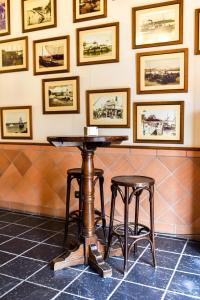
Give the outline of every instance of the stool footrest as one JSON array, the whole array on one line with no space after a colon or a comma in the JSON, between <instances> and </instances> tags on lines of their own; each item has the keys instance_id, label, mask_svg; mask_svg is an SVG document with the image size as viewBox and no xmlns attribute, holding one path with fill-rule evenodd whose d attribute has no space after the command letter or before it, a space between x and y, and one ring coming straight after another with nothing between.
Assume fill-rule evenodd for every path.
<instances>
[{"instance_id":1,"label":"stool footrest","mask_svg":"<svg viewBox=\"0 0 200 300\"><path fill-rule=\"evenodd\" d=\"M140 224L135 225L135 223L131 222L129 222L128 225L129 238L136 239L148 236L151 234L151 231L149 227L143 224L138 223ZM124 231L125 224L118 224L114 226L113 227L113 235L117 236L118 237L123 237L125 236ZM136 225L137 226L137 230L135 233ZM143 234L142 231L145 231Z\"/></svg>"}]
</instances>

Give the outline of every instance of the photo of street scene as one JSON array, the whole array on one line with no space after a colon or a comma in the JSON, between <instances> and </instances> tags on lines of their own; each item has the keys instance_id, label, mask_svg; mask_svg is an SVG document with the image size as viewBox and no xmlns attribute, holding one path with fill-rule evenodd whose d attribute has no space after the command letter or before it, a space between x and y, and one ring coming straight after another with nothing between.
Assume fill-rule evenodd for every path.
<instances>
[{"instance_id":1,"label":"photo of street scene","mask_svg":"<svg viewBox=\"0 0 200 300\"><path fill-rule=\"evenodd\" d=\"M164 59L166 58L160 59L150 59L145 61L145 68L144 72L145 80L145 87L154 86L179 85L180 83L180 77L181 61L180 57L173 57L175 58Z\"/></svg>"},{"instance_id":2,"label":"photo of street scene","mask_svg":"<svg viewBox=\"0 0 200 300\"><path fill-rule=\"evenodd\" d=\"M7 134L18 133L27 133L27 113L22 111L6 111L5 116L6 132Z\"/></svg>"},{"instance_id":3,"label":"photo of street scene","mask_svg":"<svg viewBox=\"0 0 200 300\"><path fill-rule=\"evenodd\" d=\"M26 22L27 26L29 26L46 23L51 22L52 16L51 0L27 0L29 1L25 1L26 18Z\"/></svg>"},{"instance_id":4,"label":"photo of street scene","mask_svg":"<svg viewBox=\"0 0 200 300\"><path fill-rule=\"evenodd\" d=\"M1 51L2 57L2 67L18 66L23 65L23 49L20 48L22 47L12 46L14 47L10 46L12 47L7 47L11 49L9 50L2 49ZM17 48L19 49L16 49Z\"/></svg>"},{"instance_id":5,"label":"photo of street scene","mask_svg":"<svg viewBox=\"0 0 200 300\"><path fill-rule=\"evenodd\" d=\"M92 32L88 33L85 33L83 39L83 58L96 57L96 56L100 57L104 57L111 56L113 48L112 44L113 34L112 30L104 30L102 29L101 31L95 31L94 35Z\"/></svg>"},{"instance_id":6,"label":"photo of street scene","mask_svg":"<svg viewBox=\"0 0 200 300\"><path fill-rule=\"evenodd\" d=\"M56 41L52 41L45 44L45 43L38 44L39 64L39 68L44 68L44 67L48 68L49 67L53 67L64 66L64 43L67 41L63 40L59 41L60 40L54 40Z\"/></svg>"},{"instance_id":7,"label":"photo of street scene","mask_svg":"<svg viewBox=\"0 0 200 300\"><path fill-rule=\"evenodd\" d=\"M141 126L142 136L145 137L153 136L168 137L168 138L173 137L177 135L176 128L177 121L176 118L177 113L177 109L171 108L160 109L158 108L144 108L141 112Z\"/></svg>"},{"instance_id":8,"label":"photo of street scene","mask_svg":"<svg viewBox=\"0 0 200 300\"><path fill-rule=\"evenodd\" d=\"M49 107L58 107L69 106L73 106L73 85L71 84L62 84L64 85L60 85L56 86L57 85L49 86L48 89L48 97Z\"/></svg>"},{"instance_id":9,"label":"photo of street scene","mask_svg":"<svg viewBox=\"0 0 200 300\"><path fill-rule=\"evenodd\" d=\"M79 2L79 11L80 15L86 14L88 13L92 13L99 12L101 9L101 1L103 0L99 1L101 0L78 0Z\"/></svg>"},{"instance_id":10,"label":"photo of street scene","mask_svg":"<svg viewBox=\"0 0 200 300\"><path fill-rule=\"evenodd\" d=\"M138 45L142 44L155 43L171 41L178 39L178 31L179 25L178 27L179 22L178 13L178 5L176 6L169 6L149 9L144 11L138 12L137 24L137 28L136 43Z\"/></svg>"},{"instance_id":11,"label":"photo of street scene","mask_svg":"<svg viewBox=\"0 0 200 300\"><path fill-rule=\"evenodd\" d=\"M119 95L120 96L109 95L103 95L101 96L96 96L93 102L93 119L96 120L119 120L123 120L123 97Z\"/></svg>"},{"instance_id":12,"label":"photo of street scene","mask_svg":"<svg viewBox=\"0 0 200 300\"><path fill-rule=\"evenodd\" d=\"M0 0L0 32L6 30L6 15L5 0Z\"/></svg>"}]
</instances>

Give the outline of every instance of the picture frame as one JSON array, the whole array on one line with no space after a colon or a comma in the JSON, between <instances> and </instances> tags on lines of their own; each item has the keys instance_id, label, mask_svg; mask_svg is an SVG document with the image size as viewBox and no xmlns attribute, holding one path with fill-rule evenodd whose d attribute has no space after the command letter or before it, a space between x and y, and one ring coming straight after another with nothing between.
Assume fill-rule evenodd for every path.
<instances>
[{"instance_id":1,"label":"picture frame","mask_svg":"<svg viewBox=\"0 0 200 300\"><path fill-rule=\"evenodd\" d=\"M23 71L28 70L28 37L19 37L21 38L16 38L4 40L0 40L0 73L12 72Z\"/></svg>"},{"instance_id":2,"label":"picture frame","mask_svg":"<svg viewBox=\"0 0 200 300\"><path fill-rule=\"evenodd\" d=\"M70 38L67 34L67 36L63 36L44 39L38 40L33 41L33 69L34 75L57 73L69 72L70 70Z\"/></svg>"},{"instance_id":3,"label":"picture frame","mask_svg":"<svg viewBox=\"0 0 200 300\"><path fill-rule=\"evenodd\" d=\"M57 26L57 0L21 0L22 20L22 33L27 32L44 29L55 27Z\"/></svg>"},{"instance_id":4,"label":"picture frame","mask_svg":"<svg viewBox=\"0 0 200 300\"><path fill-rule=\"evenodd\" d=\"M9 107L2 107L0 108L1 116L1 133L2 139L32 139L32 107L30 106L11 106Z\"/></svg>"},{"instance_id":5,"label":"picture frame","mask_svg":"<svg viewBox=\"0 0 200 300\"><path fill-rule=\"evenodd\" d=\"M10 34L10 0L0 0L0 37L6 35Z\"/></svg>"},{"instance_id":6,"label":"picture frame","mask_svg":"<svg viewBox=\"0 0 200 300\"><path fill-rule=\"evenodd\" d=\"M86 112L87 126L94 126L102 128L130 128L130 88L119 88L117 89L110 89L94 90L90 90L86 91Z\"/></svg>"},{"instance_id":7,"label":"picture frame","mask_svg":"<svg viewBox=\"0 0 200 300\"><path fill-rule=\"evenodd\" d=\"M179 44L183 43L183 0L173 0L175 1L170 1L142 6L132 8L132 48L140 48Z\"/></svg>"},{"instance_id":8,"label":"picture frame","mask_svg":"<svg viewBox=\"0 0 200 300\"><path fill-rule=\"evenodd\" d=\"M119 62L119 22L113 22L115 23L110 23L81 28L77 28L77 66L96 64L109 63Z\"/></svg>"},{"instance_id":9,"label":"picture frame","mask_svg":"<svg viewBox=\"0 0 200 300\"><path fill-rule=\"evenodd\" d=\"M137 90L137 94L176 93L184 93L188 91L188 48L180 48L182 49L167 50L163 50L159 51L138 53L136 55L136 74Z\"/></svg>"},{"instance_id":10,"label":"picture frame","mask_svg":"<svg viewBox=\"0 0 200 300\"><path fill-rule=\"evenodd\" d=\"M194 42L194 54L196 55L200 55L200 9L196 9L195 12L195 28L194 33L195 31Z\"/></svg>"},{"instance_id":11,"label":"picture frame","mask_svg":"<svg viewBox=\"0 0 200 300\"><path fill-rule=\"evenodd\" d=\"M93 2L92 2L89 0L73 0L73 23L78 22L90 20L107 17L107 0L93 0Z\"/></svg>"},{"instance_id":12,"label":"picture frame","mask_svg":"<svg viewBox=\"0 0 200 300\"><path fill-rule=\"evenodd\" d=\"M74 76L72 77L64 77L60 78L42 79L42 90L43 114L74 114L80 112L80 83L79 76Z\"/></svg>"},{"instance_id":13,"label":"picture frame","mask_svg":"<svg viewBox=\"0 0 200 300\"><path fill-rule=\"evenodd\" d=\"M157 101L155 102L139 102L133 104L133 134L135 143L156 143L183 144L184 140L184 101L163 101L159 102Z\"/></svg>"}]
</instances>

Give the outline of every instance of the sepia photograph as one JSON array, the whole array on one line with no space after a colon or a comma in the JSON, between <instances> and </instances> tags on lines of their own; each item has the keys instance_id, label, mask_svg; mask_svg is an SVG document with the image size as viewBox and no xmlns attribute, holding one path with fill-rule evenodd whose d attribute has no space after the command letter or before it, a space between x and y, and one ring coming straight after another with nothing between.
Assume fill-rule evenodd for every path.
<instances>
[{"instance_id":1,"label":"sepia photograph","mask_svg":"<svg viewBox=\"0 0 200 300\"><path fill-rule=\"evenodd\" d=\"M1 128L2 138L7 139L31 139L32 137L32 107L30 106L14 106L12 107L2 107L0 108L1 112Z\"/></svg>"},{"instance_id":2,"label":"sepia photograph","mask_svg":"<svg viewBox=\"0 0 200 300\"><path fill-rule=\"evenodd\" d=\"M34 64L33 62L34 70L34 75L46 74L50 73L69 72L69 36L61 36L63 37L58 37L49 39L45 39L41 40L33 41L33 54Z\"/></svg>"},{"instance_id":3,"label":"sepia photograph","mask_svg":"<svg viewBox=\"0 0 200 300\"><path fill-rule=\"evenodd\" d=\"M174 50L158 51L153 52L137 53L137 93L160 93L183 92L187 92L188 86L188 49L178 49Z\"/></svg>"},{"instance_id":4,"label":"sepia photograph","mask_svg":"<svg viewBox=\"0 0 200 300\"><path fill-rule=\"evenodd\" d=\"M27 32L37 30L54 27L56 26L56 0L22 0L22 30L23 32Z\"/></svg>"},{"instance_id":5,"label":"sepia photograph","mask_svg":"<svg viewBox=\"0 0 200 300\"><path fill-rule=\"evenodd\" d=\"M81 28L77 29L77 65L82 65L95 64L104 63L119 62L119 23L111 23L102 25L89 27L85 28Z\"/></svg>"},{"instance_id":6,"label":"sepia photograph","mask_svg":"<svg viewBox=\"0 0 200 300\"><path fill-rule=\"evenodd\" d=\"M199 55L200 53L200 9L196 9L195 12L195 33L194 40L195 38L194 43L194 53L195 55Z\"/></svg>"},{"instance_id":7,"label":"sepia photograph","mask_svg":"<svg viewBox=\"0 0 200 300\"><path fill-rule=\"evenodd\" d=\"M47 79L43 79L42 82L43 107L43 113L46 114L69 113L79 113L80 99L79 92L80 94L79 87L79 78L80 77L77 76L73 77L55 78Z\"/></svg>"},{"instance_id":8,"label":"sepia photograph","mask_svg":"<svg viewBox=\"0 0 200 300\"><path fill-rule=\"evenodd\" d=\"M122 88L120 89L95 90L86 91L86 106L87 122L87 126L91 126L117 128L117 127L130 128L130 88Z\"/></svg>"},{"instance_id":9,"label":"sepia photograph","mask_svg":"<svg viewBox=\"0 0 200 300\"><path fill-rule=\"evenodd\" d=\"M137 7L132 8L132 16L133 20L132 24L133 40L133 48L140 48L157 46L177 44L182 43L183 39L183 0L174 0L176 1L171 1L143 6Z\"/></svg>"},{"instance_id":10,"label":"sepia photograph","mask_svg":"<svg viewBox=\"0 0 200 300\"><path fill-rule=\"evenodd\" d=\"M183 143L184 113L184 101L173 101L171 102L153 102L145 103L147 102L139 103L135 103L133 111L134 111L134 142L156 142L163 143L161 142L172 143Z\"/></svg>"},{"instance_id":11,"label":"sepia photograph","mask_svg":"<svg viewBox=\"0 0 200 300\"><path fill-rule=\"evenodd\" d=\"M10 34L10 0L0 0L0 36L2 36Z\"/></svg>"},{"instance_id":12,"label":"sepia photograph","mask_svg":"<svg viewBox=\"0 0 200 300\"><path fill-rule=\"evenodd\" d=\"M106 17L107 15L107 0L73 0L73 16L74 22L77 22L89 20Z\"/></svg>"},{"instance_id":13,"label":"sepia photograph","mask_svg":"<svg viewBox=\"0 0 200 300\"><path fill-rule=\"evenodd\" d=\"M1 40L0 43L0 73L11 72L28 70L28 40L27 36L22 38L18 38L6 40Z\"/></svg>"}]
</instances>

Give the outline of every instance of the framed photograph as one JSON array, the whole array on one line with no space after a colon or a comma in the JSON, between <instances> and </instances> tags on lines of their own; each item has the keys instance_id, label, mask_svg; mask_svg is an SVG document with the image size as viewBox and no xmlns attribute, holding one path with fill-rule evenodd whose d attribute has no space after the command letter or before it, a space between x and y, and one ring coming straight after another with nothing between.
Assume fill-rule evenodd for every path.
<instances>
[{"instance_id":1,"label":"framed photograph","mask_svg":"<svg viewBox=\"0 0 200 300\"><path fill-rule=\"evenodd\" d=\"M10 0L0 0L0 36L2 36L10 34Z\"/></svg>"},{"instance_id":2,"label":"framed photograph","mask_svg":"<svg viewBox=\"0 0 200 300\"><path fill-rule=\"evenodd\" d=\"M56 0L21 0L22 14L22 32L27 32L44 29L54 27L56 27L57 23L57 21Z\"/></svg>"},{"instance_id":3,"label":"framed photograph","mask_svg":"<svg viewBox=\"0 0 200 300\"><path fill-rule=\"evenodd\" d=\"M182 144L184 139L184 101L169 101L167 102L146 102L134 103L133 111L134 111L133 121L134 123L134 142L141 143L171 143Z\"/></svg>"},{"instance_id":4,"label":"framed photograph","mask_svg":"<svg viewBox=\"0 0 200 300\"><path fill-rule=\"evenodd\" d=\"M195 12L195 37L194 48L194 52L197 56L198 55L200 54L200 9L196 9Z\"/></svg>"},{"instance_id":5,"label":"framed photograph","mask_svg":"<svg viewBox=\"0 0 200 300\"><path fill-rule=\"evenodd\" d=\"M95 26L81 28L77 29L77 65L82 65L97 64L119 62L119 24L117 21L116 23L112 23Z\"/></svg>"},{"instance_id":6,"label":"framed photograph","mask_svg":"<svg viewBox=\"0 0 200 300\"><path fill-rule=\"evenodd\" d=\"M176 1L171 1L143 6L135 7L132 10L132 47L137 48L152 47L157 46L170 45L183 43L183 0L174 0Z\"/></svg>"},{"instance_id":7,"label":"framed photograph","mask_svg":"<svg viewBox=\"0 0 200 300\"><path fill-rule=\"evenodd\" d=\"M141 53L137 53L136 58L136 62L137 94L163 93L179 93L188 91L188 49L176 49L174 50L170 50L150 52Z\"/></svg>"},{"instance_id":8,"label":"framed photograph","mask_svg":"<svg viewBox=\"0 0 200 300\"><path fill-rule=\"evenodd\" d=\"M90 90L86 91L86 106L87 122L87 126L94 126L108 128L130 128L130 88L120 88L118 89L94 90Z\"/></svg>"},{"instance_id":9,"label":"framed photograph","mask_svg":"<svg viewBox=\"0 0 200 300\"><path fill-rule=\"evenodd\" d=\"M107 0L73 0L73 21L76 22L84 21L89 20L106 17L107 15Z\"/></svg>"},{"instance_id":10,"label":"framed photograph","mask_svg":"<svg viewBox=\"0 0 200 300\"><path fill-rule=\"evenodd\" d=\"M45 39L33 41L33 61L34 75L37 75L55 73L68 72L70 71L70 67L69 48L70 40L69 36L62 36L60 37L56 37L48 39Z\"/></svg>"},{"instance_id":11,"label":"framed photograph","mask_svg":"<svg viewBox=\"0 0 200 300\"><path fill-rule=\"evenodd\" d=\"M1 40L0 43L0 73L11 72L28 70L28 38L26 37L20 37L22 38L17 38L6 40Z\"/></svg>"},{"instance_id":12,"label":"framed photograph","mask_svg":"<svg viewBox=\"0 0 200 300\"><path fill-rule=\"evenodd\" d=\"M68 113L70 114L75 113L79 113L80 101L80 95L79 76L73 77L67 77L59 78L43 79L42 82L43 108L43 114L59 114Z\"/></svg>"},{"instance_id":13,"label":"framed photograph","mask_svg":"<svg viewBox=\"0 0 200 300\"><path fill-rule=\"evenodd\" d=\"M30 106L14 106L12 107L2 107L0 108L1 112L1 131L2 139L32 139L32 107Z\"/></svg>"}]
</instances>

